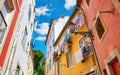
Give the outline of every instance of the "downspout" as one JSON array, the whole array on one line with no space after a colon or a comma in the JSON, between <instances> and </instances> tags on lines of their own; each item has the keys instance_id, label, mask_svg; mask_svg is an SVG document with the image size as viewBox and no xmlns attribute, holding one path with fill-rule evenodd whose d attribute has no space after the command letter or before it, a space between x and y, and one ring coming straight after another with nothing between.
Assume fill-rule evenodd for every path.
<instances>
[{"instance_id":1,"label":"downspout","mask_svg":"<svg viewBox=\"0 0 120 75\"><path fill-rule=\"evenodd\" d=\"M102 71L100 67L100 65L96 52L93 41L93 37L91 35L90 39L93 47L93 51L95 58L97 62L97 64L99 71L100 75L102 75ZM84 18L88 31L90 31L87 20L86 21L86 17L84 13L83 8L77 6L77 9L80 9L83 13ZM91 34L92 34L92 33L91 32Z\"/></svg>"}]
</instances>

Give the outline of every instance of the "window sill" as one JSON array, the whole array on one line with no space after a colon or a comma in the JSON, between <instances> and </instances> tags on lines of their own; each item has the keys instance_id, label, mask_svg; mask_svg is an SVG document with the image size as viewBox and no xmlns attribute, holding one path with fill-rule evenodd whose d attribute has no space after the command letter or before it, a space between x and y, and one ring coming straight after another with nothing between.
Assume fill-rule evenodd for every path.
<instances>
[{"instance_id":1,"label":"window sill","mask_svg":"<svg viewBox=\"0 0 120 75\"><path fill-rule=\"evenodd\" d=\"M69 67L67 67L67 71L68 70L72 69L74 65L73 64Z\"/></svg>"},{"instance_id":2,"label":"window sill","mask_svg":"<svg viewBox=\"0 0 120 75\"><path fill-rule=\"evenodd\" d=\"M106 28L105 31L102 37L97 39L99 40L98 43L101 43L108 31L107 30Z\"/></svg>"}]
</instances>

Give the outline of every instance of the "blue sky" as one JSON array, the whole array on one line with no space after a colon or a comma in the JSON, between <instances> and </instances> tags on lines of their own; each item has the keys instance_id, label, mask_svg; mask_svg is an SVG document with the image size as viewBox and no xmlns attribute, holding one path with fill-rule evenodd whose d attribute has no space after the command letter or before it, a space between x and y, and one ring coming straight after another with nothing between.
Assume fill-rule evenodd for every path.
<instances>
[{"instance_id":1,"label":"blue sky","mask_svg":"<svg viewBox=\"0 0 120 75\"><path fill-rule=\"evenodd\" d=\"M33 34L33 40L32 38L34 45L33 50L41 50L46 56L46 46L45 44L46 38L48 31L51 20L52 19L54 18L59 19L61 15L67 16L71 17L70 16L74 10L75 9L76 1L77 0L35 0L36 4L35 18L36 20L34 29Z\"/></svg>"}]
</instances>

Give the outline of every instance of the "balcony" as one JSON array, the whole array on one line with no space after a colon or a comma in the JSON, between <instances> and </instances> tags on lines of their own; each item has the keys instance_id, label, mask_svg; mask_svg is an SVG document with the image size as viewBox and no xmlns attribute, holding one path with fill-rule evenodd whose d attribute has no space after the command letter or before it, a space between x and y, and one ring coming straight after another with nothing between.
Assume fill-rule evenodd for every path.
<instances>
[{"instance_id":1,"label":"balcony","mask_svg":"<svg viewBox=\"0 0 120 75\"><path fill-rule=\"evenodd\" d=\"M85 23L84 16L83 17L83 13L80 9L75 15L74 19L69 23L69 28L71 33L78 31Z\"/></svg>"},{"instance_id":2,"label":"balcony","mask_svg":"<svg viewBox=\"0 0 120 75\"><path fill-rule=\"evenodd\" d=\"M69 52L72 48L72 43L70 42L64 42L62 48L63 46L63 51L65 54Z\"/></svg>"},{"instance_id":3,"label":"balcony","mask_svg":"<svg viewBox=\"0 0 120 75\"><path fill-rule=\"evenodd\" d=\"M55 51L53 53L53 58L55 59L61 56L63 49L63 43L60 43L59 45L55 47Z\"/></svg>"},{"instance_id":4,"label":"balcony","mask_svg":"<svg viewBox=\"0 0 120 75\"><path fill-rule=\"evenodd\" d=\"M63 38L59 44L57 44L59 45L55 47L55 51L53 53L53 58L55 59L61 56L62 53L66 53L65 54L69 52L72 48L72 43L69 36L69 38L68 38L66 37L63 37ZM66 40L66 38L68 39L67 40L70 40L68 41L66 41Z\"/></svg>"}]
</instances>

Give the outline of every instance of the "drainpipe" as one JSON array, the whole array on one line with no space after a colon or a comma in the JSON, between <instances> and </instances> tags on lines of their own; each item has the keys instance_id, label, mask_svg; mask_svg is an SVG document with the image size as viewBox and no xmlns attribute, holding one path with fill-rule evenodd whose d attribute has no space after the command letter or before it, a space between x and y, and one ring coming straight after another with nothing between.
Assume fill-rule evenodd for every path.
<instances>
[{"instance_id":1,"label":"drainpipe","mask_svg":"<svg viewBox=\"0 0 120 75\"><path fill-rule=\"evenodd\" d=\"M91 35L90 37L93 48L93 51L95 58L97 62L97 64L99 71L100 75L102 75L102 71L100 67L100 63L99 63L98 59L94 45L93 41L93 37ZM83 13L84 18L88 31L90 31L89 27L88 26L88 25L85 14L84 13L83 8L77 6L77 9L80 9ZM91 34L92 34L92 33L91 32Z\"/></svg>"}]
</instances>

